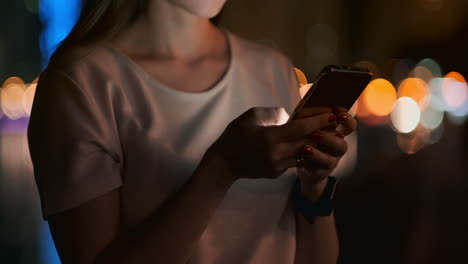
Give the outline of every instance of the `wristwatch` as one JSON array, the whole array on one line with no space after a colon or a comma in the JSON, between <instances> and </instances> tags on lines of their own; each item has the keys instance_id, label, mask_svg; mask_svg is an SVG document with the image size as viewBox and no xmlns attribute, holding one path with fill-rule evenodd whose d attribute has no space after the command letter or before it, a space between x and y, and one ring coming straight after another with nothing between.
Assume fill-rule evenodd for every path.
<instances>
[{"instance_id":1,"label":"wristwatch","mask_svg":"<svg viewBox=\"0 0 468 264\"><path fill-rule=\"evenodd\" d=\"M312 202L305 197L304 196L301 191L300 179L297 176L293 189L292 195L293 201L297 210L302 213L306 220L311 224L315 222L315 216L330 216L333 209L333 196L337 181L337 178L329 176L328 181L320 201L318 202Z\"/></svg>"}]
</instances>

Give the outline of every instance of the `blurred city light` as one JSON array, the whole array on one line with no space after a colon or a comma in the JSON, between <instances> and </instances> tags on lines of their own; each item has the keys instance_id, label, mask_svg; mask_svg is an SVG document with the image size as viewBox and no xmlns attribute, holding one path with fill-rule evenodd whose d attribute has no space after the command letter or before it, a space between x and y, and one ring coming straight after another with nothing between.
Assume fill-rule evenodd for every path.
<instances>
[{"instance_id":1,"label":"blurred city light","mask_svg":"<svg viewBox=\"0 0 468 264\"><path fill-rule=\"evenodd\" d=\"M37 85L38 84L32 84L28 85L24 93L23 98L23 105L24 111L27 116L30 116L34 97Z\"/></svg>"},{"instance_id":2,"label":"blurred city light","mask_svg":"<svg viewBox=\"0 0 468 264\"><path fill-rule=\"evenodd\" d=\"M392 125L397 132L402 133L408 133L412 131L417 127L420 120L420 115L421 117L419 106L417 102L413 99L409 97L399 97L396 102L393 110L391 114Z\"/></svg>"},{"instance_id":3,"label":"blurred city light","mask_svg":"<svg viewBox=\"0 0 468 264\"><path fill-rule=\"evenodd\" d=\"M417 67L423 67L427 69L431 72L432 76L436 78L441 77L443 76L442 71L442 69L439 63L432 59L428 58L421 60L417 65Z\"/></svg>"},{"instance_id":4,"label":"blurred city light","mask_svg":"<svg viewBox=\"0 0 468 264\"><path fill-rule=\"evenodd\" d=\"M363 99L366 106L369 111L373 114L377 116L386 116L390 114L393 108L393 106L397 98L397 94L394 86L388 81L384 79L375 79L368 85L363 94Z\"/></svg>"},{"instance_id":5,"label":"blurred city light","mask_svg":"<svg viewBox=\"0 0 468 264\"><path fill-rule=\"evenodd\" d=\"M308 91L312 86L313 85L311 82L310 84L306 84L300 87L300 95L302 99Z\"/></svg>"},{"instance_id":6,"label":"blurred city light","mask_svg":"<svg viewBox=\"0 0 468 264\"><path fill-rule=\"evenodd\" d=\"M307 79L305 75L300 69L296 68L294 68L294 70L299 81L301 87L308 84L308 83Z\"/></svg>"},{"instance_id":7,"label":"blurred city light","mask_svg":"<svg viewBox=\"0 0 468 264\"><path fill-rule=\"evenodd\" d=\"M443 121L444 117L444 111L443 102L436 96L430 96L425 98L427 99L425 100L429 100L427 108L421 113L421 118L420 122L422 126L428 129L433 130L439 127Z\"/></svg>"},{"instance_id":8,"label":"blurred city light","mask_svg":"<svg viewBox=\"0 0 468 264\"><path fill-rule=\"evenodd\" d=\"M15 77L11 77L7 79L3 82L2 87L6 87L11 84L24 84L24 82L21 78L14 76Z\"/></svg>"},{"instance_id":9,"label":"blurred city light","mask_svg":"<svg viewBox=\"0 0 468 264\"><path fill-rule=\"evenodd\" d=\"M69 33L77 21L78 20L81 8L81 0L69 0L65 1L61 0L39 0L39 17L44 26L40 39L40 47L42 55L44 68L48 63L50 57L60 43Z\"/></svg>"},{"instance_id":10,"label":"blurred city light","mask_svg":"<svg viewBox=\"0 0 468 264\"><path fill-rule=\"evenodd\" d=\"M446 107L447 111L452 111L457 109L463 105L466 101L468 96L468 87L466 82L460 82L454 79L450 78L446 78L443 83L442 88L442 94Z\"/></svg>"},{"instance_id":11,"label":"blurred city light","mask_svg":"<svg viewBox=\"0 0 468 264\"><path fill-rule=\"evenodd\" d=\"M0 105L3 112L9 119L14 120L21 118L25 115L23 104L23 100L24 90L25 84L10 84L0 90L1 96L1 101Z\"/></svg>"},{"instance_id":12,"label":"blurred city light","mask_svg":"<svg viewBox=\"0 0 468 264\"><path fill-rule=\"evenodd\" d=\"M466 84L466 78L465 80L464 76L457 72L451 72L447 74L446 74L445 78L451 78L457 80L459 82L465 82Z\"/></svg>"},{"instance_id":13,"label":"blurred city light","mask_svg":"<svg viewBox=\"0 0 468 264\"><path fill-rule=\"evenodd\" d=\"M407 154L415 154L425 146L425 140L429 137L430 131L427 130L420 126L417 126L412 132L408 133L401 133L397 134L397 143L401 151Z\"/></svg>"},{"instance_id":14,"label":"blurred city light","mask_svg":"<svg viewBox=\"0 0 468 264\"><path fill-rule=\"evenodd\" d=\"M398 89L398 97L408 97L414 100L419 105L421 110L424 110L427 106L429 100L422 100L430 94L429 88L427 84L424 80L417 78L408 78L403 80Z\"/></svg>"},{"instance_id":15,"label":"blurred city light","mask_svg":"<svg viewBox=\"0 0 468 264\"><path fill-rule=\"evenodd\" d=\"M431 71L427 68L423 66L417 66L409 73L409 77L413 78L417 78L422 80L426 82L430 82L434 77Z\"/></svg>"}]
</instances>

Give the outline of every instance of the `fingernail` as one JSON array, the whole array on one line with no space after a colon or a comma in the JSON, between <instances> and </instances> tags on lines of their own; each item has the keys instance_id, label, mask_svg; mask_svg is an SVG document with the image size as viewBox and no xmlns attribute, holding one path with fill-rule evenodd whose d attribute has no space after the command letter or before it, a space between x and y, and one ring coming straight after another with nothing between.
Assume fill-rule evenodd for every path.
<instances>
[{"instance_id":1,"label":"fingernail","mask_svg":"<svg viewBox=\"0 0 468 264\"><path fill-rule=\"evenodd\" d=\"M310 136L314 139L320 139L324 136L323 135L322 133L318 131L314 131Z\"/></svg>"},{"instance_id":2,"label":"fingernail","mask_svg":"<svg viewBox=\"0 0 468 264\"><path fill-rule=\"evenodd\" d=\"M337 116L335 115L331 115L328 119L329 123L332 123L337 121Z\"/></svg>"},{"instance_id":3,"label":"fingernail","mask_svg":"<svg viewBox=\"0 0 468 264\"><path fill-rule=\"evenodd\" d=\"M346 121L348 117L348 115L346 114L342 114L338 115L339 122L340 121Z\"/></svg>"},{"instance_id":4,"label":"fingernail","mask_svg":"<svg viewBox=\"0 0 468 264\"><path fill-rule=\"evenodd\" d=\"M337 134L334 135L340 138L342 138L346 137L342 134L339 133Z\"/></svg>"},{"instance_id":5,"label":"fingernail","mask_svg":"<svg viewBox=\"0 0 468 264\"><path fill-rule=\"evenodd\" d=\"M305 145L303 148L304 154L311 155L313 154L313 148L310 146L309 145Z\"/></svg>"}]
</instances>

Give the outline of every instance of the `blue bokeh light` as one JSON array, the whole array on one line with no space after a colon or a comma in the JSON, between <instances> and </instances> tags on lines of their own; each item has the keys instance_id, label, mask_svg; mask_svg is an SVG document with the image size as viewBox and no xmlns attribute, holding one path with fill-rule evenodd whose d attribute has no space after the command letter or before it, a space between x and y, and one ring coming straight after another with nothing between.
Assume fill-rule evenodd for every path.
<instances>
[{"instance_id":1,"label":"blue bokeh light","mask_svg":"<svg viewBox=\"0 0 468 264\"><path fill-rule=\"evenodd\" d=\"M78 19L81 9L81 0L39 0L39 18L43 25L43 29L40 36L40 42L39 42L42 55L43 66L45 67L48 63L51 56L62 40L68 35Z\"/></svg>"}]
</instances>

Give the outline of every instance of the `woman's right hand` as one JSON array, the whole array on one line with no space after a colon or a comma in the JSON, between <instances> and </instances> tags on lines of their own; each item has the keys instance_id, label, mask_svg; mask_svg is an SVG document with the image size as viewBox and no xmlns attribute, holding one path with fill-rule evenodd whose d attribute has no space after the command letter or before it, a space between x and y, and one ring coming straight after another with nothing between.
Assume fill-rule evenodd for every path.
<instances>
[{"instance_id":1,"label":"woman's right hand","mask_svg":"<svg viewBox=\"0 0 468 264\"><path fill-rule=\"evenodd\" d=\"M330 128L336 128L337 124L336 117L333 113L329 112L295 120L281 125L277 125L286 114L283 108L277 107L268 108L260 107L255 107L250 109L231 122L226 128L222 134L213 144L208 150L205 156L213 157L224 164L234 180L241 178L275 178L283 174L288 168L295 167L297 163L296 159L305 144L314 145L314 140L312 134L315 131Z\"/></svg>"}]
</instances>

